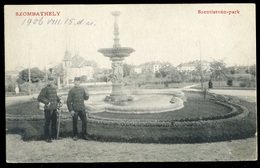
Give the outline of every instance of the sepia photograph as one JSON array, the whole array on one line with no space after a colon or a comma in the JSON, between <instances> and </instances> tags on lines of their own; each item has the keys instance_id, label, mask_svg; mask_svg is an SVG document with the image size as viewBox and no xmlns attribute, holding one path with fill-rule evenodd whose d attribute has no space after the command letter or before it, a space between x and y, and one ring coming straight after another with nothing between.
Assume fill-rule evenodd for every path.
<instances>
[{"instance_id":1,"label":"sepia photograph","mask_svg":"<svg viewBox=\"0 0 260 168\"><path fill-rule=\"evenodd\" d=\"M5 111L6 163L103 163L126 162L191 162L254 161L258 159L257 107L256 92L257 88L256 65L256 6L252 3L228 4L145 4L81 5L4 5Z\"/></svg>"}]
</instances>

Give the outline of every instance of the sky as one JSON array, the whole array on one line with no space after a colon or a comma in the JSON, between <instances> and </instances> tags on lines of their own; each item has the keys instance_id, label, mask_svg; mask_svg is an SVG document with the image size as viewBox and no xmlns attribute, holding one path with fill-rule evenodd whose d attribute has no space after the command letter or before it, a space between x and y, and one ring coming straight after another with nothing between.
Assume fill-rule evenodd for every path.
<instances>
[{"instance_id":1,"label":"sky","mask_svg":"<svg viewBox=\"0 0 260 168\"><path fill-rule=\"evenodd\" d=\"M122 12L118 18L119 34L121 47L132 47L135 51L130 56L125 59L125 63L136 65L150 61L154 61L169 62L176 66L181 63L202 59L210 61L217 60L224 60L227 66L240 65L250 65L256 63L256 39L255 8L254 4L205 4L201 5L197 4L172 4L142 5L138 5L54 5L50 6L44 5L26 5L21 6L17 5L5 6L4 16L5 22L5 70L13 70L21 68L30 67L48 68L57 64L63 59L66 49L73 55L78 54L88 60L92 60L97 62L98 66L105 68L111 68L111 61L97 50L101 48L109 48L113 47L113 36L115 18L111 14L112 10ZM24 16L20 16L24 12L52 12L58 16ZM230 14L200 14L198 11L234 11ZM52 20L57 20L57 24L53 24Z\"/></svg>"}]
</instances>

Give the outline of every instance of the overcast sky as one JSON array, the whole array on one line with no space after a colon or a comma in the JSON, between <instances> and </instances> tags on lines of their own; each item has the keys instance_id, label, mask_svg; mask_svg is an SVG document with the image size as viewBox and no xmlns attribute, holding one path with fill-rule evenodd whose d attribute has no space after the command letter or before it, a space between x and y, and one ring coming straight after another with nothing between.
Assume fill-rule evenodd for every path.
<instances>
[{"instance_id":1,"label":"overcast sky","mask_svg":"<svg viewBox=\"0 0 260 168\"><path fill-rule=\"evenodd\" d=\"M179 4L171 5L117 5L65 6L5 6L5 66L6 70L12 70L19 67L29 67L29 54L30 56L30 66L42 69L45 65L47 68L60 62L64 55L66 48L73 55L78 54L88 60L95 60L100 67L111 67L111 61L96 50L102 48L108 48L113 46L113 35L114 17L109 13L120 10L121 14L118 18L119 32L120 43L122 47L131 47L136 50L124 62L136 65L149 61L166 61L171 62L175 66L181 63L200 59L200 44L202 59L211 61L223 59L228 66L254 64L256 57L256 37L255 14L255 6L251 4L225 5L184 5ZM16 12L60 12L59 16L25 16L16 16ZM198 10L204 11L215 10L239 11L239 14L198 14ZM52 25L47 23L51 19L56 19L61 20L59 25ZM35 19L42 19L42 25L34 24ZM75 19L70 26L69 21L65 22L68 19ZM83 19L82 25L73 24ZM31 24L26 23L29 19L33 19ZM87 26L87 21L92 24Z\"/></svg>"}]
</instances>

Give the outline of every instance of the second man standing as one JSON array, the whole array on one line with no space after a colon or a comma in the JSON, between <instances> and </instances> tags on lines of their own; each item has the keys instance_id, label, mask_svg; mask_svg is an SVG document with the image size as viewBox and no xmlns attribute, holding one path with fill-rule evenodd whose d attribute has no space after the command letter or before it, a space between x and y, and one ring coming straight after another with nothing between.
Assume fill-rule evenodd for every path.
<instances>
[{"instance_id":1,"label":"second man standing","mask_svg":"<svg viewBox=\"0 0 260 168\"><path fill-rule=\"evenodd\" d=\"M79 116L82 122L82 138L86 140L90 139L87 136L87 124L85 107L84 100L88 100L89 98L89 94L87 90L86 90L82 87L80 85L81 82L79 77L75 77L74 82L74 87L70 89L67 100L67 103L68 109L72 116L73 120L73 140L78 140L78 133L77 124L78 118Z\"/></svg>"}]
</instances>

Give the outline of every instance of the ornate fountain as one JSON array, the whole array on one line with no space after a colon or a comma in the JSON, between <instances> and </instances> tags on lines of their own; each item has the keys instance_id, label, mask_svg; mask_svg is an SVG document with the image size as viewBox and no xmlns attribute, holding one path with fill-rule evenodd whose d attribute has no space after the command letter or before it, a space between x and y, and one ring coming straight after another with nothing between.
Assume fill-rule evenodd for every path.
<instances>
[{"instance_id":1,"label":"ornate fountain","mask_svg":"<svg viewBox=\"0 0 260 168\"><path fill-rule=\"evenodd\" d=\"M117 21L117 19L120 14L120 12L116 11L115 12L111 12L111 14L115 17L114 30L114 43L113 48L103 48L98 50L98 52L102 53L104 56L109 57L112 62L112 71L113 69L112 76L112 80L111 78L112 84L112 91L109 97L108 95L105 100L114 102L117 101L130 101L134 99L130 96L127 96L123 88L124 84L123 79L123 60L127 57L133 52L135 51L135 50L129 47L121 47L120 43L119 42L119 29Z\"/></svg>"},{"instance_id":2,"label":"ornate fountain","mask_svg":"<svg viewBox=\"0 0 260 168\"><path fill-rule=\"evenodd\" d=\"M124 87L123 74L123 60L127 57L133 52L136 51L132 48L128 47L121 47L119 40L119 36L118 17L120 14L120 12L116 11L110 13L115 17L114 30L114 43L113 48L102 48L97 51L101 53L106 57L109 57L112 62L112 91L109 96L105 97L104 101L97 100L92 103L88 102L87 106L88 110L98 112L107 111L105 112L120 113L156 113L172 111L178 109L183 108L183 101L185 101L185 97L183 93L178 91L174 91L170 93L169 92L163 93L160 91L156 91L152 90L147 92L148 91L139 91L139 93L134 95L127 94L123 87ZM158 99L163 100L158 105Z\"/></svg>"}]
</instances>

